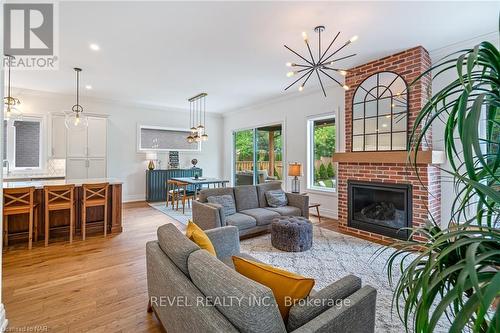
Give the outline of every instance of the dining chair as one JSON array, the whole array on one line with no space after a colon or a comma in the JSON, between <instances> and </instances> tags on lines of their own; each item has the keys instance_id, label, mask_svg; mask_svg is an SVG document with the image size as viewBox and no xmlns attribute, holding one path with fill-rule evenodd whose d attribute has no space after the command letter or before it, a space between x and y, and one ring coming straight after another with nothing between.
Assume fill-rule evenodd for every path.
<instances>
[{"instance_id":1,"label":"dining chair","mask_svg":"<svg viewBox=\"0 0 500 333\"><path fill-rule=\"evenodd\" d=\"M69 185L64 185L44 186L45 210L45 246L48 246L50 233L50 212L62 210L69 210L69 242L72 243L75 223L75 215L74 184Z\"/></svg>"},{"instance_id":2,"label":"dining chair","mask_svg":"<svg viewBox=\"0 0 500 333\"><path fill-rule=\"evenodd\" d=\"M177 202L177 206L178 208L179 192L180 190L178 185L179 183L178 181L169 179L166 183L167 189L166 193L167 193L166 203L167 209L170 202L173 210L174 208L175 210L175 202Z\"/></svg>"},{"instance_id":3,"label":"dining chair","mask_svg":"<svg viewBox=\"0 0 500 333\"><path fill-rule=\"evenodd\" d=\"M188 190L189 184L184 182L177 182L177 186L179 190L178 195L181 195L182 201L182 210L183 214L185 213L186 201L187 199L188 208L189 206L190 209L191 205L190 201L194 199L194 192ZM178 206L179 200L177 200L177 209L178 211Z\"/></svg>"},{"instance_id":4,"label":"dining chair","mask_svg":"<svg viewBox=\"0 0 500 333\"><path fill-rule=\"evenodd\" d=\"M108 205L108 201L109 183L99 183L95 184L83 184L82 188L83 192L82 194L83 198L82 203L82 239L86 240L87 208L92 207L96 207L103 206L104 212L103 221L104 227L104 231L103 233L106 238L107 234L107 228L108 230L107 219L108 213L107 209Z\"/></svg>"},{"instance_id":5,"label":"dining chair","mask_svg":"<svg viewBox=\"0 0 500 333\"><path fill-rule=\"evenodd\" d=\"M8 221L8 217L12 215L24 214L28 214L28 248L32 249L34 219L36 220L36 217L34 199L34 187L23 187L21 188L7 188L3 190L3 240L4 248L8 247L9 228Z\"/></svg>"}]
</instances>

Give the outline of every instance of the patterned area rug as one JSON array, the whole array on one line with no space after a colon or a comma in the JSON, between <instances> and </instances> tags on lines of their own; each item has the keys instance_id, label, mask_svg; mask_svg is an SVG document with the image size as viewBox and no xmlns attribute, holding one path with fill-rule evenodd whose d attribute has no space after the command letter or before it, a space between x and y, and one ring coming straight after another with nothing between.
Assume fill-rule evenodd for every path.
<instances>
[{"instance_id":1,"label":"patterned area rug","mask_svg":"<svg viewBox=\"0 0 500 333\"><path fill-rule=\"evenodd\" d=\"M363 285L368 284L377 289L376 333L397 333L406 332L395 311L391 313L392 292L384 266L388 257L392 251L385 251L379 257L373 254L382 246L367 241L314 226L314 234L313 247L308 251L296 253L281 251L272 247L269 234L241 241L241 251L247 253L264 262L301 275L314 278L316 282L314 289L318 290L351 273L361 278ZM441 324L434 332L447 332L446 325ZM394 275L395 281L399 277Z\"/></svg>"},{"instance_id":2,"label":"patterned area rug","mask_svg":"<svg viewBox=\"0 0 500 333\"><path fill-rule=\"evenodd\" d=\"M182 204L179 204L179 210L171 209L173 208L169 205L167 209L166 204L166 202L158 202L156 203L149 203L149 206L159 211L181 223L185 225L187 225L189 220L192 218L192 212L190 207L185 207L185 211L183 215L182 208Z\"/></svg>"}]
</instances>

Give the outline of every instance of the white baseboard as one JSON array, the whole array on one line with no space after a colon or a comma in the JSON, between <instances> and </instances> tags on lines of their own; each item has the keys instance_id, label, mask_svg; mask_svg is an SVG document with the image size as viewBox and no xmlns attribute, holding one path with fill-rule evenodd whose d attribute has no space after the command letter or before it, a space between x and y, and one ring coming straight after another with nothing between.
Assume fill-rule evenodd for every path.
<instances>
[{"instance_id":1,"label":"white baseboard","mask_svg":"<svg viewBox=\"0 0 500 333\"><path fill-rule=\"evenodd\" d=\"M335 210L324 208L323 209L320 205L319 209L321 217L325 217L333 219L338 219L338 212ZM310 210L310 214L312 215L316 215L316 208L311 208Z\"/></svg>"},{"instance_id":2,"label":"white baseboard","mask_svg":"<svg viewBox=\"0 0 500 333\"><path fill-rule=\"evenodd\" d=\"M123 203L132 202L145 201L145 196L141 194L139 195L128 195L123 197L122 200Z\"/></svg>"},{"instance_id":3,"label":"white baseboard","mask_svg":"<svg viewBox=\"0 0 500 333\"><path fill-rule=\"evenodd\" d=\"M5 332L7 328L8 324L8 319L7 321L4 305L0 303L0 332Z\"/></svg>"}]
</instances>

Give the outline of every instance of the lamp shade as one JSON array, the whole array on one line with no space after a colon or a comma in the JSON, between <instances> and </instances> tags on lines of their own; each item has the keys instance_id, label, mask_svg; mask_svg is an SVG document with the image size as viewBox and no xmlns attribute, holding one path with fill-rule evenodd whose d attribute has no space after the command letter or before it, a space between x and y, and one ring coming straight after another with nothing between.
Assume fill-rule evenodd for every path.
<instances>
[{"instance_id":1,"label":"lamp shade","mask_svg":"<svg viewBox=\"0 0 500 333\"><path fill-rule=\"evenodd\" d=\"M157 158L157 153L153 152L148 152L150 153L146 153L146 160L156 160Z\"/></svg>"},{"instance_id":2,"label":"lamp shade","mask_svg":"<svg viewBox=\"0 0 500 333\"><path fill-rule=\"evenodd\" d=\"M288 169L288 176L291 176L298 177L302 175L301 164L296 162L292 163L290 163Z\"/></svg>"}]
</instances>

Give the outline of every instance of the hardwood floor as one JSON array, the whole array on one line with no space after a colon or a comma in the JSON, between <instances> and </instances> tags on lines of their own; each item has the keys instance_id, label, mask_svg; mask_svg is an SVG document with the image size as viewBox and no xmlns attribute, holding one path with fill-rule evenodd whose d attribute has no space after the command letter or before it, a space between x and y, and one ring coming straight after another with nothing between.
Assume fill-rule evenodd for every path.
<instances>
[{"instance_id":1,"label":"hardwood floor","mask_svg":"<svg viewBox=\"0 0 500 333\"><path fill-rule=\"evenodd\" d=\"M29 252L23 243L12 247L3 253L3 301L11 330L38 327L47 332L162 332L161 326L154 316L146 312L147 300L146 266L145 259L145 242L156 239L156 228L162 224L171 222L184 229L183 225L143 203L124 204L123 215L123 233L116 235L109 235L105 238L101 235L91 236L84 242L77 236L71 245L67 241L53 242L46 249L41 241ZM321 227L336 230L336 221L322 218ZM317 218L312 216L313 223L317 223Z\"/></svg>"},{"instance_id":2,"label":"hardwood floor","mask_svg":"<svg viewBox=\"0 0 500 333\"><path fill-rule=\"evenodd\" d=\"M91 236L83 243L78 236L71 245L66 241L51 243L46 249L40 241L29 251L21 244L10 248L3 253L3 298L10 329L29 327L47 327L48 332L161 332L160 326L155 317L146 312L147 299L145 251L145 242L156 239L156 230L159 225L171 222L183 229L182 225L143 203L125 204L123 211L123 222L124 232L117 235L108 235L106 239L101 235Z\"/></svg>"}]
</instances>

